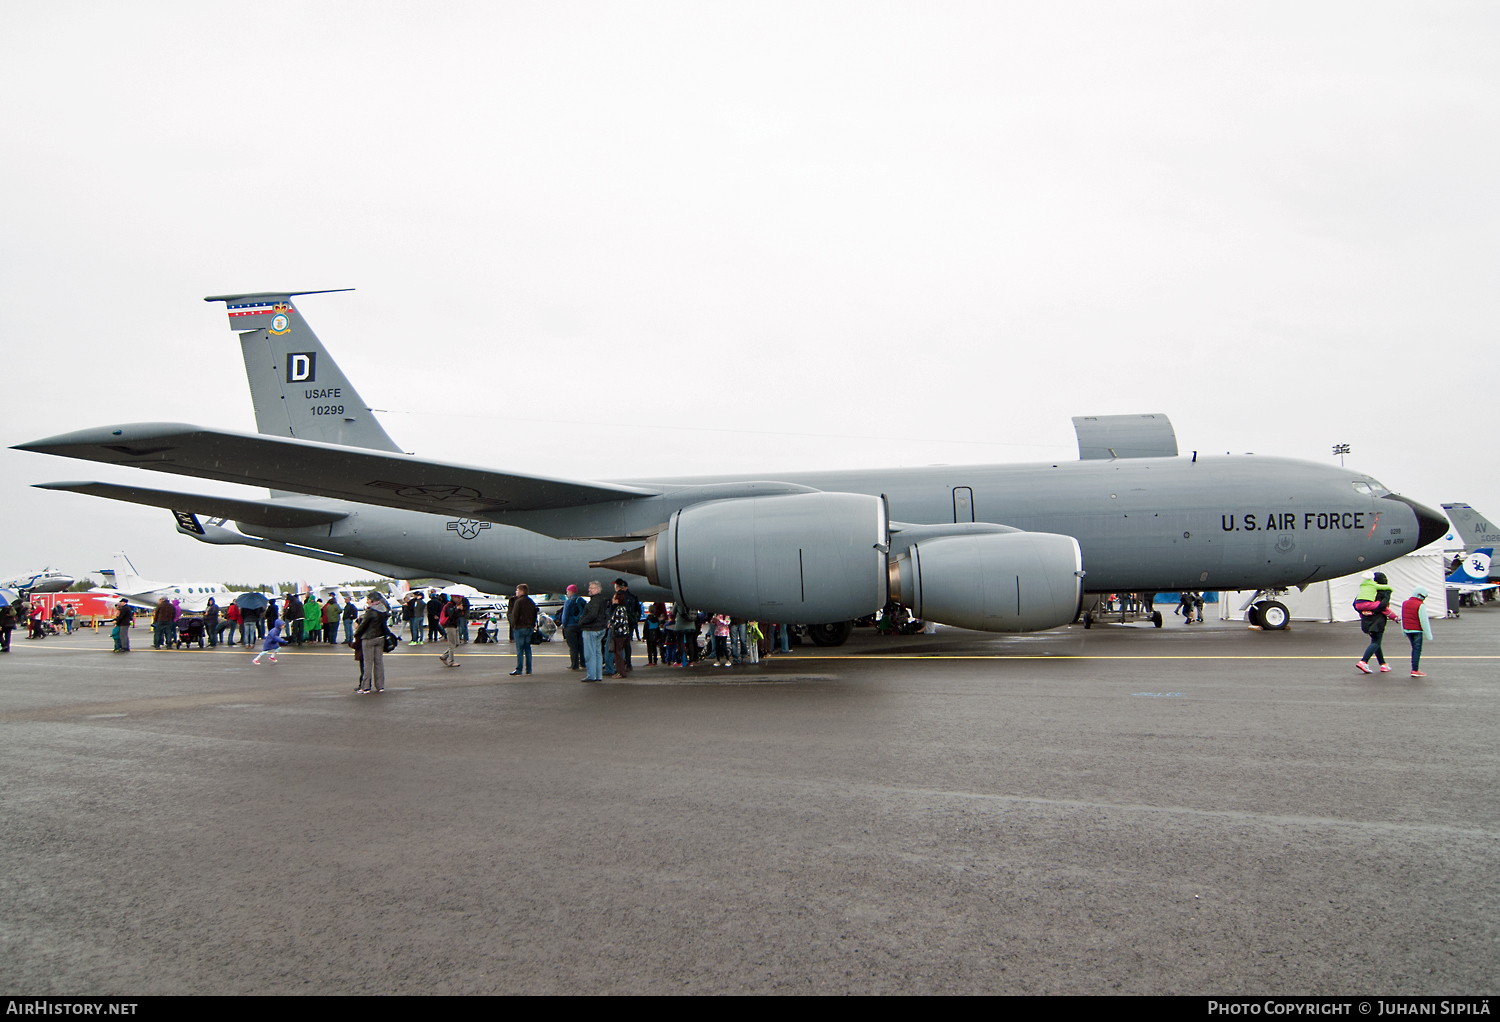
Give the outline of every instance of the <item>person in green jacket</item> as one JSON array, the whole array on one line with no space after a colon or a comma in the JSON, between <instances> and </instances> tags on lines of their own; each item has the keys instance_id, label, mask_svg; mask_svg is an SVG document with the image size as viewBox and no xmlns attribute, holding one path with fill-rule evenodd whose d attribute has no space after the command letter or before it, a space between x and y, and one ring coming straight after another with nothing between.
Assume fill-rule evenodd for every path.
<instances>
[{"instance_id":1,"label":"person in green jacket","mask_svg":"<svg viewBox=\"0 0 1500 1022\"><path fill-rule=\"evenodd\" d=\"M318 642L321 634L322 626L322 609L316 598L310 593L304 605L304 639L308 642Z\"/></svg>"}]
</instances>

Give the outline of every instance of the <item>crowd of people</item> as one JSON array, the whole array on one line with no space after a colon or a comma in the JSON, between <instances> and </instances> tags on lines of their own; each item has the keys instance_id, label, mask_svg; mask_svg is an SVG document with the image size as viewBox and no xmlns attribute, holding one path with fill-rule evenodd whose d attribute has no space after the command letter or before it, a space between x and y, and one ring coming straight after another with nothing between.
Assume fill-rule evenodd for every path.
<instances>
[{"instance_id":1,"label":"crowd of people","mask_svg":"<svg viewBox=\"0 0 1500 1022\"><path fill-rule=\"evenodd\" d=\"M247 647L264 642L268 629L279 626L278 634L290 645L337 644L342 623L345 643L353 641L355 622L360 613L352 596L346 595L343 602L333 593L321 602L310 594L305 599L294 593L280 600L264 598L260 601L232 602L222 607L211 597L202 611L185 611L180 600L161 598L152 611L152 649L214 648L221 645Z\"/></svg>"},{"instance_id":2,"label":"crowd of people","mask_svg":"<svg viewBox=\"0 0 1500 1022\"><path fill-rule=\"evenodd\" d=\"M658 601L646 606L630 590L625 578L617 578L607 596L600 581L588 582L586 596L579 593L577 585L570 585L557 620L569 649L571 671L584 671L583 682L628 678L634 668L633 647L636 641L644 642L646 666L692 667L711 658L715 667L729 667L755 663L776 651L790 652L790 626L768 625L731 615L685 611ZM509 619L513 631L518 630L518 618L526 620L532 611L516 609L521 599L531 602L520 586ZM517 674L523 671L521 640L517 640ZM529 674L529 635L527 635L525 672Z\"/></svg>"},{"instance_id":3,"label":"crowd of people","mask_svg":"<svg viewBox=\"0 0 1500 1022\"><path fill-rule=\"evenodd\" d=\"M584 672L583 682L628 678L636 666L636 643L644 644L644 663L649 666L689 667L709 663L724 668L757 663L774 652L791 652L791 626L761 623L731 615L681 611L662 602L642 604L624 579L616 579L608 596L599 581L588 583L586 597L572 584L555 620L542 612L524 584L518 587L502 619L499 611L490 611L480 627L480 642L500 642L501 620L517 654L513 676L532 674L532 645L560 630L569 650L570 670ZM383 654L404 631L412 647L440 644L439 662L446 668L459 668L459 647L471 642L471 608L463 595L413 590L393 609L382 594L372 589L361 612L352 594L331 594L321 601L311 594L237 600L221 606L211 597L202 611L185 610L180 600L161 598L150 612L153 650L170 650L259 647L254 662L276 662L276 651L285 646L341 643L352 647L361 667L361 691L383 691ZM29 621L33 635L50 628L73 631L76 611L59 603L50 613L22 604L0 607L0 651L8 651L11 632L18 621ZM115 606L110 634L115 652L131 652L130 633L138 612L123 598ZM378 652L369 648L378 635L382 639Z\"/></svg>"},{"instance_id":4,"label":"crowd of people","mask_svg":"<svg viewBox=\"0 0 1500 1022\"><path fill-rule=\"evenodd\" d=\"M49 611L43 603L22 596L14 605L6 604L0 607L0 652L8 652L11 635L17 626L24 624L27 629L27 638L37 639L56 634L72 634L77 626L78 618L76 605L59 602L54 603Z\"/></svg>"},{"instance_id":5,"label":"crowd of people","mask_svg":"<svg viewBox=\"0 0 1500 1022\"><path fill-rule=\"evenodd\" d=\"M160 599L152 613L152 647L157 650L260 645L253 663L276 662L276 651L286 645L338 644L340 627L360 666L359 693L384 691L384 655L400 641L399 631L408 631L412 647L441 642L440 662L446 668L459 668L458 647L470 642L470 606L461 594L411 592L394 612L382 593L371 589L362 612L351 595L332 594L320 602L315 596L235 601L222 608L210 597L203 612L184 612L179 600ZM570 584L556 621L569 650L569 670L584 672L583 682L629 678L634 669L634 643L643 642L646 666L691 667L711 660L716 668L754 664L776 652L791 652L791 628L718 613L693 612L656 602L646 605L630 591L627 580L617 577L608 596L599 580L588 582L586 596ZM1388 671L1382 643L1387 621L1399 621L1411 647L1411 676L1419 678L1423 645L1432 640L1427 588L1418 586L1397 612L1391 606L1393 588L1382 571L1363 581L1353 606L1370 641L1356 666L1365 674ZM0 652L9 652L12 631L24 621L33 637L76 629L76 608L58 601L49 611L39 602L23 600L0 606ZM512 677L532 674L532 645L553 622L543 614L523 584L508 602L506 622L516 658ZM128 652L135 611L124 598L116 604L111 635L116 652ZM903 634L922 627L897 605L887 607L875 622L879 631ZM1182 592L1178 611L1188 623L1203 622L1203 594ZM490 612L481 631L481 641L499 642L499 613Z\"/></svg>"}]
</instances>

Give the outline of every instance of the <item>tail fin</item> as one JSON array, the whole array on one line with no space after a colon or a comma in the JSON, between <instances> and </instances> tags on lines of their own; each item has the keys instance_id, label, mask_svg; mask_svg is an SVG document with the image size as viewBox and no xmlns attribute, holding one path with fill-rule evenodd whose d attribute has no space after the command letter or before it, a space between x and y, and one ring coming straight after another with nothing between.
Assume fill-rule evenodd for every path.
<instances>
[{"instance_id":1,"label":"tail fin","mask_svg":"<svg viewBox=\"0 0 1500 1022\"><path fill-rule=\"evenodd\" d=\"M1473 550L1482 546L1492 546L1500 544L1500 530L1484 516L1469 505L1462 503L1446 503L1442 506L1466 549Z\"/></svg>"},{"instance_id":2,"label":"tail fin","mask_svg":"<svg viewBox=\"0 0 1500 1022\"><path fill-rule=\"evenodd\" d=\"M239 333L259 433L398 453L400 449L390 438L290 300L293 296L325 292L281 292L211 296L204 301L226 303L231 329Z\"/></svg>"},{"instance_id":3,"label":"tail fin","mask_svg":"<svg viewBox=\"0 0 1500 1022\"><path fill-rule=\"evenodd\" d=\"M1483 548L1469 552L1448 576L1445 581L1450 584L1467 585L1484 585L1489 582L1492 554L1492 548Z\"/></svg>"},{"instance_id":4,"label":"tail fin","mask_svg":"<svg viewBox=\"0 0 1500 1022\"><path fill-rule=\"evenodd\" d=\"M113 573L114 587L123 592L131 592L150 587L142 585L143 581L125 553L120 552L111 556L115 566Z\"/></svg>"}]
</instances>

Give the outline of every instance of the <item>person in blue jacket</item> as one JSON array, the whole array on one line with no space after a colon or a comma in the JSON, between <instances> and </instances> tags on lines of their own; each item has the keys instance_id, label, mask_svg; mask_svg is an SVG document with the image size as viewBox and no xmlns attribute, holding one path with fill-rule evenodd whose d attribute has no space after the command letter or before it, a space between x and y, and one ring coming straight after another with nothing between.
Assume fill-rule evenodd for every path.
<instances>
[{"instance_id":1,"label":"person in blue jacket","mask_svg":"<svg viewBox=\"0 0 1500 1022\"><path fill-rule=\"evenodd\" d=\"M578 670L585 669L582 632L580 617L588 601L578 594L577 585L568 585L566 591L566 598L558 617L558 622L569 650L570 662L570 670Z\"/></svg>"},{"instance_id":2,"label":"person in blue jacket","mask_svg":"<svg viewBox=\"0 0 1500 1022\"><path fill-rule=\"evenodd\" d=\"M262 651L255 656L252 663L259 664L262 656L269 654L271 662L277 662L276 651L283 645L288 644L288 640L282 638L283 619L278 618L271 623L264 637Z\"/></svg>"}]
</instances>

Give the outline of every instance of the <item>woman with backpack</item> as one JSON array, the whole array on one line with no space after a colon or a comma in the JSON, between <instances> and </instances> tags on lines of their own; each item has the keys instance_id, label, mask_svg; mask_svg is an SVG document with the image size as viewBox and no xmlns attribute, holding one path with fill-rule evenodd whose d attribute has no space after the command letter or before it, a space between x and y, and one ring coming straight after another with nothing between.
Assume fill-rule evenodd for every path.
<instances>
[{"instance_id":1,"label":"woman with backpack","mask_svg":"<svg viewBox=\"0 0 1500 1022\"><path fill-rule=\"evenodd\" d=\"M442 605L438 623L448 648L440 656L440 660L446 667L457 667L456 652L460 637L459 623L466 610L463 597L452 595Z\"/></svg>"},{"instance_id":2,"label":"woman with backpack","mask_svg":"<svg viewBox=\"0 0 1500 1022\"><path fill-rule=\"evenodd\" d=\"M360 648L362 669L358 694L382 693L384 689L384 676L383 657L389 632L388 625L389 606L378 591L372 590L368 595L366 608L354 626L352 642Z\"/></svg>"}]
</instances>

